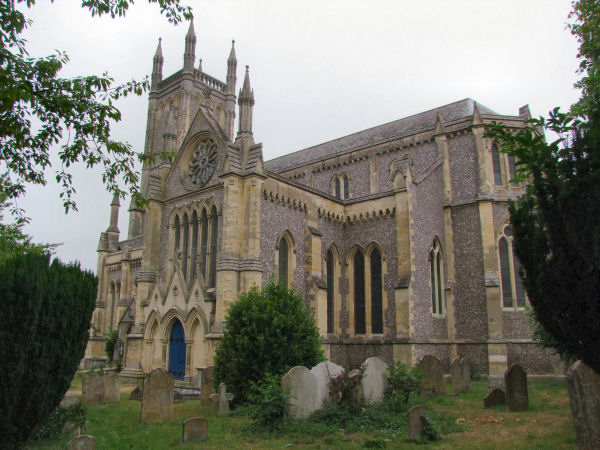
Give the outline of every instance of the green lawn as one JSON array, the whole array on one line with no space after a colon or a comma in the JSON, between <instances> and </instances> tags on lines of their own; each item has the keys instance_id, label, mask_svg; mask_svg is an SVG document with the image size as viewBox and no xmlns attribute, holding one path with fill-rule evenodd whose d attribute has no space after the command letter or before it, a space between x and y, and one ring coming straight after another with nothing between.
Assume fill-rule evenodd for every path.
<instances>
[{"instance_id":1,"label":"green lawn","mask_svg":"<svg viewBox=\"0 0 600 450\"><path fill-rule=\"evenodd\" d=\"M360 427L354 427L351 433L329 425L318 425L304 421L296 424L285 433L258 433L251 430L249 418L242 416L216 418L214 409L201 407L197 401L188 401L174 404L174 418L161 424L139 424L140 402L127 400L128 395L123 393L121 403L89 407L87 428L86 433L96 437L99 449L143 449L198 448L198 445L181 445L182 423L187 418L201 416L208 420L209 440L202 444L202 448L286 448L293 447L316 448L380 447L393 448L423 448L422 444L412 443L405 441L405 430L369 431L360 431ZM428 447L440 448L491 449L557 449L576 448L576 444L565 382L561 380L536 380L529 383L530 410L522 413L507 413L504 408L483 409L482 400L487 390L486 382L472 382L472 391L458 396L446 396L433 398L427 402L434 415L450 426L453 432L443 435L441 440L429 443ZM71 436L65 435L59 439L32 444L28 448L49 448L64 449ZM465 425L455 426L456 419L464 419Z\"/></svg>"}]
</instances>

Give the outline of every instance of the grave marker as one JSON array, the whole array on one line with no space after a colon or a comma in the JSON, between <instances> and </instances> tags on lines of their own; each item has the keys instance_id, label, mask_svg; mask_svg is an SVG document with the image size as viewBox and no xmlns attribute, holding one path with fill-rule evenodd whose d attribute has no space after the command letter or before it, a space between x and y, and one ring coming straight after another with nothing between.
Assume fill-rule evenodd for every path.
<instances>
[{"instance_id":1,"label":"grave marker","mask_svg":"<svg viewBox=\"0 0 600 450\"><path fill-rule=\"evenodd\" d=\"M528 400L527 375L524 369L519 364L514 364L506 371L504 376L506 392L506 402L508 411L524 411L528 409Z\"/></svg>"},{"instance_id":2,"label":"grave marker","mask_svg":"<svg viewBox=\"0 0 600 450\"><path fill-rule=\"evenodd\" d=\"M600 448L600 376L581 361L577 361L569 369L567 373L567 382L576 438L580 449L587 449Z\"/></svg>"},{"instance_id":3,"label":"grave marker","mask_svg":"<svg viewBox=\"0 0 600 450\"><path fill-rule=\"evenodd\" d=\"M309 371L306 367L300 366L296 366L291 369L282 377L281 384L284 392L289 389L290 397L289 404L286 408L286 414L294 419L307 417L317 409L317 380L314 374Z\"/></svg>"},{"instance_id":4,"label":"grave marker","mask_svg":"<svg viewBox=\"0 0 600 450\"><path fill-rule=\"evenodd\" d=\"M229 402L233 400L235 394L226 392L226 386L222 381L218 388L218 394L210 394L210 400L217 403L217 416L220 417L229 415Z\"/></svg>"},{"instance_id":5,"label":"grave marker","mask_svg":"<svg viewBox=\"0 0 600 450\"><path fill-rule=\"evenodd\" d=\"M424 372L425 376L423 382L424 387L436 394L445 394L445 383L440 361L438 358L432 355L425 355L418 365Z\"/></svg>"},{"instance_id":6,"label":"grave marker","mask_svg":"<svg viewBox=\"0 0 600 450\"><path fill-rule=\"evenodd\" d=\"M365 403L375 403L383 401L383 395L387 380L387 364L378 357L370 357L362 364L362 378L361 382L362 388L362 392Z\"/></svg>"},{"instance_id":7,"label":"grave marker","mask_svg":"<svg viewBox=\"0 0 600 450\"><path fill-rule=\"evenodd\" d=\"M330 361L326 361L320 363L311 369L310 371L316 377L317 383L317 391L316 408L319 409L324 405L330 403L335 400L331 391L331 380L344 375L344 368Z\"/></svg>"},{"instance_id":8,"label":"grave marker","mask_svg":"<svg viewBox=\"0 0 600 450\"><path fill-rule=\"evenodd\" d=\"M142 391L141 422L146 423L159 422L172 417L173 413L174 379L171 374L162 369L155 369L145 377Z\"/></svg>"},{"instance_id":9,"label":"grave marker","mask_svg":"<svg viewBox=\"0 0 600 450\"><path fill-rule=\"evenodd\" d=\"M418 439L423 437L424 425L424 415L426 407L422 405L416 405L409 409L407 413L407 429L409 439Z\"/></svg>"},{"instance_id":10,"label":"grave marker","mask_svg":"<svg viewBox=\"0 0 600 450\"><path fill-rule=\"evenodd\" d=\"M182 441L183 443L194 442L201 442L207 440L208 422L205 418L197 417L187 419L187 420L183 422L183 436Z\"/></svg>"},{"instance_id":11,"label":"grave marker","mask_svg":"<svg viewBox=\"0 0 600 450\"><path fill-rule=\"evenodd\" d=\"M499 388L492 388L487 394L484 398L483 403L484 408L488 408L506 404L506 399L505 394L503 390Z\"/></svg>"},{"instance_id":12,"label":"grave marker","mask_svg":"<svg viewBox=\"0 0 600 450\"><path fill-rule=\"evenodd\" d=\"M80 435L73 438L67 445L67 450L96 450L96 442L95 438L89 435Z\"/></svg>"}]
</instances>

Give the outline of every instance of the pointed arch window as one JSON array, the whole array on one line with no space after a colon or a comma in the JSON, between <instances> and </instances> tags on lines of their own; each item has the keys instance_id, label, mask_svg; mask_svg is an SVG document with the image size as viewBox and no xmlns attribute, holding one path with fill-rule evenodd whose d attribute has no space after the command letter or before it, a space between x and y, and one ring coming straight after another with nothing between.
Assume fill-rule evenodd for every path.
<instances>
[{"instance_id":1,"label":"pointed arch window","mask_svg":"<svg viewBox=\"0 0 600 450\"><path fill-rule=\"evenodd\" d=\"M526 307L526 297L521 278L519 273L520 265L518 258L514 255L512 247L512 232L510 226L507 225L502 231L498 244L498 248L500 268L500 284L503 307L512 309L516 308L521 309Z\"/></svg>"},{"instance_id":2,"label":"pointed arch window","mask_svg":"<svg viewBox=\"0 0 600 450\"><path fill-rule=\"evenodd\" d=\"M191 270L190 279L193 279L196 273L197 258L198 250L198 214L194 209L192 216L192 232L191 237L192 235L191 250Z\"/></svg>"},{"instance_id":3,"label":"pointed arch window","mask_svg":"<svg viewBox=\"0 0 600 450\"><path fill-rule=\"evenodd\" d=\"M343 180L343 191L344 199L348 199L349 197L349 180L347 175L345 173L342 178Z\"/></svg>"},{"instance_id":4,"label":"pointed arch window","mask_svg":"<svg viewBox=\"0 0 600 450\"><path fill-rule=\"evenodd\" d=\"M294 261L293 257L294 253L294 243L291 235L287 231L281 235L276 244L276 270L280 282L289 288L293 281L294 265Z\"/></svg>"},{"instance_id":5,"label":"pointed arch window","mask_svg":"<svg viewBox=\"0 0 600 450\"><path fill-rule=\"evenodd\" d=\"M200 252L201 262L201 271L205 280L207 280L208 270L207 260L208 250L208 217L207 212L204 207L201 212L200 224L201 226L201 233L200 244L201 248Z\"/></svg>"},{"instance_id":6,"label":"pointed arch window","mask_svg":"<svg viewBox=\"0 0 600 450\"><path fill-rule=\"evenodd\" d=\"M503 185L502 177L500 161L500 157L499 150L495 142L491 147L494 178L494 185Z\"/></svg>"},{"instance_id":7,"label":"pointed arch window","mask_svg":"<svg viewBox=\"0 0 600 450\"><path fill-rule=\"evenodd\" d=\"M334 181L335 191L335 197L337 198L341 198L341 192L340 179L336 176Z\"/></svg>"},{"instance_id":8,"label":"pointed arch window","mask_svg":"<svg viewBox=\"0 0 600 450\"><path fill-rule=\"evenodd\" d=\"M217 286L216 285L217 253L218 239L218 218L217 211L214 205L211 210L210 223L210 234L211 236L210 253L209 282L208 285L209 288Z\"/></svg>"},{"instance_id":9,"label":"pointed arch window","mask_svg":"<svg viewBox=\"0 0 600 450\"><path fill-rule=\"evenodd\" d=\"M183 275L187 280L188 258L189 233L189 224L188 215L186 212L183 217L183 231L182 254L182 269Z\"/></svg>"},{"instance_id":10,"label":"pointed arch window","mask_svg":"<svg viewBox=\"0 0 600 450\"><path fill-rule=\"evenodd\" d=\"M365 284L364 255L360 250L355 253L353 260L354 272L354 330L355 334L365 334L366 330L365 299Z\"/></svg>"},{"instance_id":11,"label":"pointed arch window","mask_svg":"<svg viewBox=\"0 0 600 450\"><path fill-rule=\"evenodd\" d=\"M285 238L282 238L279 243L279 250L278 248L279 254L279 281L288 287L289 259L288 255L289 251L287 241Z\"/></svg>"},{"instance_id":12,"label":"pointed arch window","mask_svg":"<svg viewBox=\"0 0 600 450\"><path fill-rule=\"evenodd\" d=\"M334 254L330 248L327 253L326 259L327 275L327 333L329 334L334 333L334 307L335 285L335 265Z\"/></svg>"},{"instance_id":13,"label":"pointed arch window","mask_svg":"<svg viewBox=\"0 0 600 450\"><path fill-rule=\"evenodd\" d=\"M516 175L516 161L514 156L512 155L508 155L508 162L509 172L510 182L512 186L518 186L518 183L514 181L514 179Z\"/></svg>"},{"instance_id":14,"label":"pointed arch window","mask_svg":"<svg viewBox=\"0 0 600 450\"><path fill-rule=\"evenodd\" d=\"M174 260L178 259L177 258L180 245L180 224L179 217L180 216L176 215L174 221L174 226L173 224L174 232Z\"/></svg>"},{"instance_id":15,"label":"pointed arch window","mask_svg":"<svg viewBox=\"0 0 600 450\"><path fill-rule=\"evenodd\" d=\"M430 262L431 291L432 313L436 315L444 315L444 288L443 265L443 259L440 245L437 239L435 239L429 256Z\"/></svg>"},{"instance_id":16,"label":"pointed arch window","mask_svg":"<svg viewBox=\"0 0 600 450\"><path fill-rule=\"evenodd\" d=\"M371 325L373 334L383 333L383 315L382 292L382 260L380 251L376 248L370 253L371 301Z\"/></svg>"}]
</instances>

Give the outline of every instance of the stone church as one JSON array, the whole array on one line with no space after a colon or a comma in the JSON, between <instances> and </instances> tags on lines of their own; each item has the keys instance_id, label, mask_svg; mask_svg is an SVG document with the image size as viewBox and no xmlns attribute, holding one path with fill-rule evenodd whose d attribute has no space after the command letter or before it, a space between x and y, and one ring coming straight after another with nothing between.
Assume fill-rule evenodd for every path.
<instances>
[{"instance_id":1,"label":"stone church","mask_svg":"<svg viewBox=\"0 0 600 450\"><path fill-rule=\"evenodd\" d=\"M526 105L515 115L501 115L469 98L263 162L262 144L256 142L251 120L255 101L247 65L241 87L236 96L237 62L234 44L228 57L226 81L214 78L195 65L195 36L192 24L186 36L182 69L163 79L160 41L153 62L145 144L145 154L166 150L177 154L173 161L158 160L143 167L141 192L149 201L148 209L129 208L128 237L122 240L118 224L119 200L112 200L110 226L101 234L98 249L98 297L84 363L88 368L104 361L104 336L113 330L120 331L115 352L122 364L122 376L140 377L157 367L168 369L177 379L192 381L202 369L210 366L230 304L253 285L261 286L276 277L301 292L322 334L324 351L329 359L346 367L356 367L369 356L415 364L426 354L436 355L447 369L454 356L469 356L478 373L499 376L513 363L519 363L530 373L555 373L562 369L557 356L536 346L526 311L527 301L518 272L519 264L512 251L512 237L508 221L508 202L523 193L523 186L512 182L516 161L499 151L496 144L483 136L487 125L498 120L513 128L523 127L530 114Z\"/></svg>"}]
</instances>

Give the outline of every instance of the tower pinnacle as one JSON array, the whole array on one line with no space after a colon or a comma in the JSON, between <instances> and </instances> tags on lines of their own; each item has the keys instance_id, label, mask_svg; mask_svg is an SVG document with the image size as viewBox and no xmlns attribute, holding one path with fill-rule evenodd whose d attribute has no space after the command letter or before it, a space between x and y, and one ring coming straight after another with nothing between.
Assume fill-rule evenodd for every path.
<instances>
[{"instance_id":1,"label":"tower pinnacle","mask_svg":"<svg viewBox=\"0 0 600 450\"><path fill-rule=\"evenodd\" d=\"M162 53L161 38L159 38L159 42L153 59L153 67L151 81L151 89L154 89L158 87L158 83L162 80L162 76L163 58Z\"/></svg>"},{"instance_id":2,"label":"tower pinnacle","mask_svg":"<svg viewBox=\"0 0 600 450\"><path fill-rule=\"evenodd\" d=\"M193 21L190 21L190 25L187 33L185 39L184 64L184 71L193 72L194 68L195 57L196 37L194 29Z\"/></svg>"},{"instance_id":3,"label":"tower pinnacle","mask_svg":"<svg viewBox=\"0 0 600 450\"><path fill-rule=\"evenodd\" d=\"M254 103L254 94L252 89L251 89L249 77L249 67L247 64L244 81L242 89L240 91L238 101L240 114L238 136L247 135L252 135L252 115Z\"/></svg>"}]
</instances>

